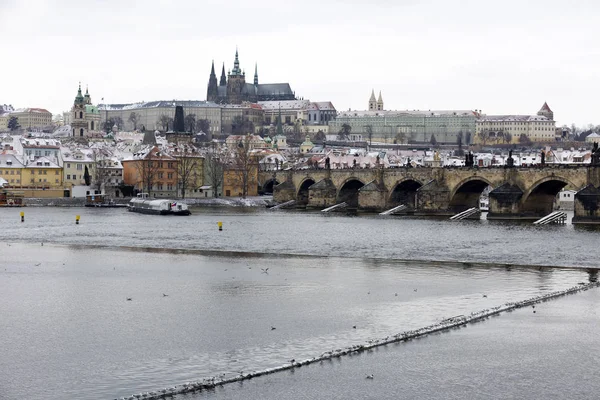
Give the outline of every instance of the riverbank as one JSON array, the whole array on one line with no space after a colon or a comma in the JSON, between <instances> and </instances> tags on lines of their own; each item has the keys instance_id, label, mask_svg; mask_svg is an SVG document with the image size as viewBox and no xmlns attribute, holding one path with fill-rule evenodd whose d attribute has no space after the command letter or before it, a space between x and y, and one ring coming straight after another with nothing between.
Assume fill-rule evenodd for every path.
<instances>
[{"instance_id":1,"label":"riverbank","mask_svg":"<svg viewBox=\"0 0 600 400\"><path fill-rule=\"evenodd\" d=\"M265 207L272 206L276 204L273 200L272 196L255 196L257 197L239 198L210 198L188 199L181 200L190 206L195 207ZM85 198L25 198L23 202L25 206L30 207L85 207ZM116 204L128 204L130 198L117 198L113 199Z\"/></svg>"}]
</instances>

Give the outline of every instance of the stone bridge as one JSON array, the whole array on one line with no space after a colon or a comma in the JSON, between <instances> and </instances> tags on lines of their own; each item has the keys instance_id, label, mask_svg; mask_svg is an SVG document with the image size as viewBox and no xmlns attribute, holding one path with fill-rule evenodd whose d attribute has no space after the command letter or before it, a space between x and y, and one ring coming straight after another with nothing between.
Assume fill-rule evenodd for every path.
<instances>
[{"instance_id":1,"label":"stone bridge","mask_svg":"<svg viewBox=\"0 0 600 400\"><path fill-rule=\"evenodd\" d=\"M472 207L478 207L480 195L486 187L491 186L488 219L537 219L552 212L556 196L561 189L566 188L578 191L575 200L575 222L600 222L600 167L584 166L541 166L535 167L496 168L438 167L425 168L367 169L315 169L259 172L259 185L267 192L273 192L275 201L280 203L296 199L296 205L301 207L324 208L345 201L353 208L368 211L381 211L403 204L409 207L409 212L418 215L452 215Z\"/></svg>"}]
</instances>

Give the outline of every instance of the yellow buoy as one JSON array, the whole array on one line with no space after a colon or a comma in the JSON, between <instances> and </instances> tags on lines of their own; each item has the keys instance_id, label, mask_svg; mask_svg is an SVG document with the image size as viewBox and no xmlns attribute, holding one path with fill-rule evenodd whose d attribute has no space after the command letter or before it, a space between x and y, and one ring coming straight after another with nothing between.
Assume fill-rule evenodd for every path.
<instances>
[{"instance_id":1,"label":"yellow buoy","mask_svg":"<svg viewBox=\"0 0 600 400\"><path fill-rule=\"evenodd\" d=\"M21 222L24 222L24 212L22 211L20 212Z\"/></svg>"},{"instance_id":2,"label":"yellow buoy","mask_svg":"<svg viewBox=\"0 0 600 400\"><path fill-rule=\"evenodd\" d=\"M79 224L80 219L80 215L76 215L76 224Z\"/></svg>"},{"instance_id":3,"label":"yellow buoy","mask_svg":"<svg viewBox=\"0 0 600 400\"><path fill-rule=\"evenodd\" d=\"M222 222L220 221L219 220L218 225L219 231L222 231Z\"/></svg>"}]
</instances>

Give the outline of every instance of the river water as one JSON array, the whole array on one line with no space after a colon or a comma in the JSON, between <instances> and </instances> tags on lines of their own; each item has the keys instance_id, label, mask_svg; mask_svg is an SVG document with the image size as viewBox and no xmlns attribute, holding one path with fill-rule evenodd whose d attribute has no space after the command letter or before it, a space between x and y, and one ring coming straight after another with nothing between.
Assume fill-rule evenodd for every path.
<instances>
[{"instance_id":1,"label":"river water","mask_svg":"<svg viewBox=\"0 0 600 400\"><path fill-rule=\"evenodd\" d=\"M0 399L108 399L155 390L210 376L231 375L283 365L291 359L311 358L327 351L435 323L443 319L526 298L597 279L599 231L570 225L538 226L522 223L407 218L242 209L195 209L191 217L160 217L129 213L121 209L29 208L21 210L0 209L1 232L0 295ZM235 384L186 398L287 399L366 398L589 398L600 386L594 378L597 368L599 291L593 290L542 304L534 314L527 308L458 330L403 344L383 347L375 351ZM18 212L25 211L25 222L21 224ZM81 223L75 226L75 214L81 215ZM217 221L223 221L223 232L217 230Z\"/></svg>"}]
</instances>

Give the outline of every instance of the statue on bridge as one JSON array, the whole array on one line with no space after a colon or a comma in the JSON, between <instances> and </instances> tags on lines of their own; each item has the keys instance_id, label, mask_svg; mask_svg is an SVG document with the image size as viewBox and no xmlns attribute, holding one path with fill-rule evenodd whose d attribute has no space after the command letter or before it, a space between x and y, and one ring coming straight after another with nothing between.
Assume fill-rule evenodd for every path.
<instances>
[{"instance_id":1,"label":"statue on bridge","mask_svg":"<svg viewBox=\"0 0 600 400\"><path fill-rule=\"evenodd\" d=\"M591 160L591 165L598 166L600 166L600 150L598 144L598 142L595 142L592 149Z\"/></svg>"},{"instance_id":2,"label":"statue on bridge","mask_svg":"<svg viewBox=\"0 0 600 400\"><path fill-rule=\"evenodd\" d=\"M465 166L468 167L473 167L474 165L474 157L473 153L469 151L469 153L465 154Z\"/></svg>"},{"instance_id":3,"label":"statue on bridge","mask_svg":"<svg viewBox=\"0 0 600 400\"><path fill-rule=\"evenodd\" d=\"M328 170L330 170L330 158L328 157L326 157L325 162L325 168Z\"/></svg>"},{"instance_id":4,"label":"statue on bridge","mask_svg":"<svg viewBox=\"0 0 600 400\"><path fill-rule=\"evenodd\" d=\"M514 167L514 160L512 156L512 150L509 151L508 159L507 159L505 167L507 168L511 168Z\"/></svg>"},{"instance_id":5,"label":"statue on bridge","mask_svg":"<svg viewBox=\"0 0 600 400\"><path fill-rule=\"evenodd\" d=\"M544 151L542 149L541 154L541 166L545 166L545 156L546 156Z\"/></svg>"}]
</instances>

